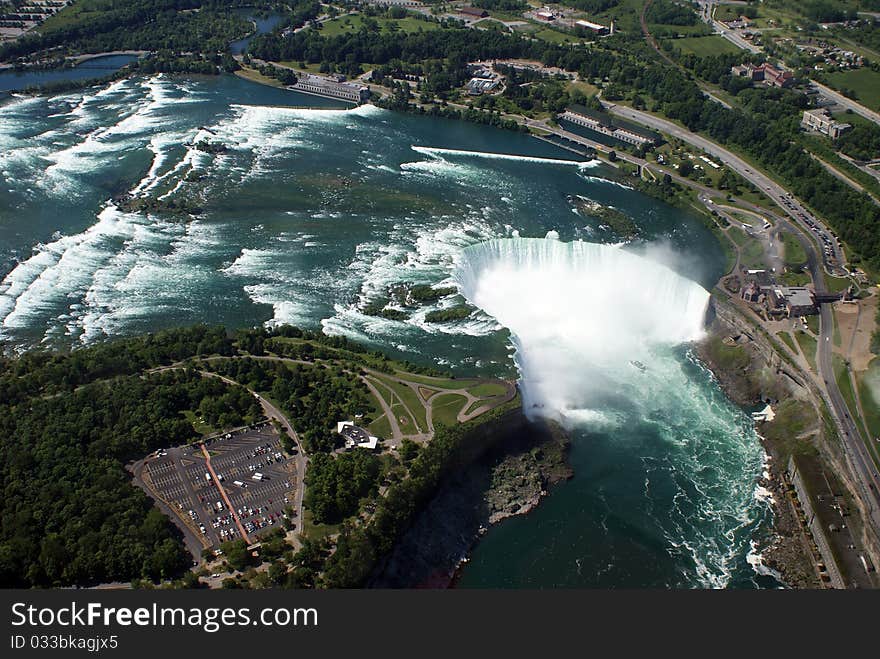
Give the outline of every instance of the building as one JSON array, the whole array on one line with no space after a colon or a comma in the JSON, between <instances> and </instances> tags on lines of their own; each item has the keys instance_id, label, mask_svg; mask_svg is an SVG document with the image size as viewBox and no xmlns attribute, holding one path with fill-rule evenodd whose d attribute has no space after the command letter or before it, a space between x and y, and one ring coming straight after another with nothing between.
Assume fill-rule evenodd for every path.
<instances>
[{"instance_id":1,"label":"building","mask_svg":"<svg viewBox=\"0 0 880 659\"><path fill-rule=\"evenodd\" d=\"M469 6L458 8L458 12L467 16L475 18L485 18L489 16L489 13L485 9Z\"/></svg>"},{"instance_id":2,"label":"building","mask_svg":"<svg viewBox=\"0 0 880 659\"><path fill-rule=\"evenodd\" d=\"M466 87L469 95L478 96L492 91L497 88L500 83L500 78L494 77L474 77L468 82Z\"/></svg>"},{"instance_id":3,"label":"building","mask_svg":"<svg viewBox=\"0 0 880 659\"><path fill-rule=\"evenodd\" d=\"M340 99L359 104L366 102L370 96L370 90L365 86L311 74L297 73L297 82L288 88L298 91L315 95Z\"/></svg>"},{"instance_id":4,"label":"building","mask_svg":"<svg viewBox=\"0 0 880 659\"><path fill-rule=\"evenodd\" d=\"M742 289L741 296L744 301L755 304L759 303L762 295L761 289L755 281L750 282Z\"/></svg>"},{"instance_id":5,"label":"building","mask_svg":"<svg viewBox=\"0 0 880 659\"><path fill-rule=\"evenodd\" d=\"M557 117L577 125L582 126L632 145L638 146L659 144L662 140L660 134L616 117L613 119L607 114L576 105L571 107Z\"/></svg>"},{"instance_id":6,"label":"building","mask_svg":"<svg viewBox=\"0 0 880 659\"><path fill-rule=\"evenodd\" d=\"M582 28L587 31L591 32L598 36L604 36L612 34L613 24L611 28L607 26L584 20L577 20L574 26Z\"/></svg>"},{"instance_id":7,"label":"building","mask_svg":"<svg viewBox=\"0 0 880 659\"><path fill-rule=\"evenodd\" d=\"M555 15L548 7L544 7L534 12L534 16L538 19L543 20L548 22L553 21L557 18Z\"/></svg>"},{"instance_id":8,"label":"building","mask_svg":"<svg viewBox=\"0 0 880 659\"><path fill-rule=\"evenodd\" d=\"M785 287L775 286L769 288L767 292L767 298L768 309L771 313L784 314L790 317L809 315L818 313L812 290L804 287Z\"/></svg>"},{"instance_id":9,"label":"building","mask_svg":"<svg viewBox=\"0 0 880 659\"><path fill-rule=\"evenodd\" d=\"M739 18L730 20L725 22L722 21L721 24L730 29L733 30L741 29L749 27L751 24L750 20L744 16L740 16Z\"/></svg>"},{"instance_id":10,"label":"building","mask_svg":"<svg viewBox=\"0 0 880 659\"><path fill-rule=\"evenodd\" d=\"M354 421L341 421L337 423L337 432L345 439L345 449L362 448L372 450L376 449L378 442L378 437L372 436L364 429L354 424Z\"/></svg>"},{"instance_id":11,"label":"building","mask_svg":"<svg viewBox=\"0 0 880 659\"><path fill-rule=\"evenodd\" d=\"M754 82L763 82L769 85L783 88L791 86L795 83L795 78L791 72L778 69L769 64L765 63L758 65L747 63L748 64L739 65L732 67L731 72L735 76L747 78Z\"/></svg>"},{"instance_id":12,"label":"building","mask_svg":"<svg viewBox=\"0 0 880 659\"><path fill-rule=\"evenodd\" d=\"M851 124L845 123L837 122L829 110L824 108L819 109L805 110L802 117L801 126L806 130L816 131L833 139L840 137L843 133L852 128Z\"/></svg>"},{"instance_id":13,"label":"building","mask_svg":"<svg viewBox=\"0 0 880 659\"><path fill-rule=\"evenodd\" d=\"M767 286L774 283L772 274L767 269L746 269L746 275L748 280L753 281L759 286Z\"/></svg>"}]
</instances>

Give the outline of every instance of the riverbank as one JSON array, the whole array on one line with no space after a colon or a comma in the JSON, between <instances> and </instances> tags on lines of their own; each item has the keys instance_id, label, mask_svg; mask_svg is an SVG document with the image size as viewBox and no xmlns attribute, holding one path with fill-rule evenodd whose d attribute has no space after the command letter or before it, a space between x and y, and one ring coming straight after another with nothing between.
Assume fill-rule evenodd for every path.
<instances>
[{"instance_id":1,"label":"riverbank","mask_svg":"<svg viewBox=\"0 0 880 659\"><path fill-rule=\"evenodd\" d=\"M814 589L822 587L814 566L814 559L788 491L785 474L789 456L800 448L795 444L807 442L810 435L819 432L818 418L811 424L795 424L786 410L797 407L798 413L802 412L803 393L797 390L797 382L778 375L779 362L773 359L772 347L760 345L756 335L748 335L727 320L726 314L713 313L707 328L707 336L695 346L696 355L711 370L727 397L746 411L771 402L780 415L774 421L758 428L758 436L768 457L762 477L756 485L773 509L773 533L765 547L760 547L760 564L776 572L788 587L796 589ZM713 299L713 311L726 304ZM796 432L799 436L781 440L781 436Z\"/></svg>"},{"instance_id":2,"label":"riverbank","mask_svg":"<svg viewBox=\"0 0 880 659\"><path fill-rule=\"evenodd\" d=\"M505 416L502 422L481 439L481 448L450 475L401 539L370 583L371 587L398 588L446 588L454 585L460 568L467 562L469 554L491 526L513 516L527 514L535 509L556 484L571 477L573 473L567 459L569 439L563 428L551 422L530 422L519 409Z\"/></svg>"}]
</instances>

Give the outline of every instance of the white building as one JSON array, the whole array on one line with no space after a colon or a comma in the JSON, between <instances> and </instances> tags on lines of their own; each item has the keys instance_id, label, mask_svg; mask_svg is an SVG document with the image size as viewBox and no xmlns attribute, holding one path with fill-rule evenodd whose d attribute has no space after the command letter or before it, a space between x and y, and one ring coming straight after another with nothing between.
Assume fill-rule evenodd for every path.
<instances>
[{"instance_id":1,"label":"white building","mask_svg":"<svg viewBox=\"0 0 880 659\"><path fill-rule=\"evenodd\" d=\"M306 74L297 72L297 82L289 89L325 97L338 98L358 104L366 102L370 96L370 91L366 86L343 82L311 74Z\"/></svg>"},{"instance_id":2,"label":"white building","mask_svg":"<svg viewBox=\"0 0 880 659\"><path fill-rule=\"evenodd\" d=\"M376 449L378 444L378 437L372 436L364 429L356 425L353 421L348 420L346 421L341 421L337 423L337 433L344 437L346 449L361 448L372 450Z\"/></svg>"},{"instance_id":3,"label":"white building","mask_svg":"<svg viewBox=\"0 0 880 659\"><path fill-rule=\"evenodd\" d=\"M852 128L851 124L845 123L837 122L829 110L822 108L821 109L805 110L802 118L801 125L804 129L818 132L831 138L836 139L846 131Z\"/></svg>"}]
</instances>

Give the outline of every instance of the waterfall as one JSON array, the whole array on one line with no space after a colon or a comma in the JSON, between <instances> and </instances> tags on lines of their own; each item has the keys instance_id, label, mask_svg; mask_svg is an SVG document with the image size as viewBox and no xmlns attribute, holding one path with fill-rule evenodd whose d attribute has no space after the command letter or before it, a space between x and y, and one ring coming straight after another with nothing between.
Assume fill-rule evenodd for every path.
<instances>
[{"instance_id":1,"label":"waterfall","mask_svg":"<svg viewBox=\"0 0 880 659\"><path fill-rule=\"evenodd\" d=\"M701 337L709 294L701 286L657 262L613 246L583 242L566 243L553 239L512 238L487 241L466 248L457 262L455 276L465 297L511 331L526 409L529 414L553 415L572 423L600 418L610 399L633 399L635 394L651 396L650 382L662 387L665 372L677 367L677 361L668 357L670 348Z\"/></svg>"}]
</instances>

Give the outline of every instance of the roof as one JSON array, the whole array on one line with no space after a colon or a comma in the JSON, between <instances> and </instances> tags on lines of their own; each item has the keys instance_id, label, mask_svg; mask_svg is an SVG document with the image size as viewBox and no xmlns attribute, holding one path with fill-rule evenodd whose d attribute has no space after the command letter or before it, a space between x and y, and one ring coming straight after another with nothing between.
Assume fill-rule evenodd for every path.
<instances>
[{"instance_id":1,"label":"roof","mask_svg":"<svg viewBox=\"0 0 880 659\"><path fill-rule=\"evenodd\" d=\"M597 30L609 29L608 27L603 25L584 20L577 20L575 24L579 26L585 27L590 29Z\"/></svg>"},{"instance_id":2,"label":"roof","mask_svg":"<svg viewBox=\"0 0 880 659\"><path fill-rule=\"evenodd\" d=\"M463 14L476 16L480 17L484 17L488 16L488 12L484 9L469 6L458 8L458 12Z\"/></svg>"},{"instance_id":3,"label":"roof","mask_svg":"<svg viewBox=\"0 0 880 659\"><path fill-rule=\"evenodd\" d=\"M622 129L654 141L659 141L663 138L659 133L643 127L635 123L616 116L613 117L607 113L594 110L581 105L574 104L568 107L569 111L576 113L597 121L602 125L612 129Z\"/></svg>"}]
</instances>

